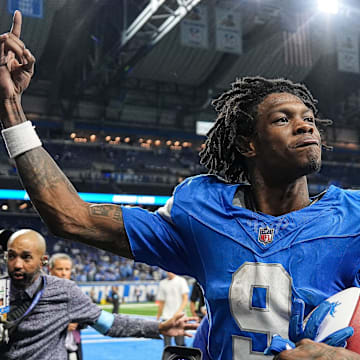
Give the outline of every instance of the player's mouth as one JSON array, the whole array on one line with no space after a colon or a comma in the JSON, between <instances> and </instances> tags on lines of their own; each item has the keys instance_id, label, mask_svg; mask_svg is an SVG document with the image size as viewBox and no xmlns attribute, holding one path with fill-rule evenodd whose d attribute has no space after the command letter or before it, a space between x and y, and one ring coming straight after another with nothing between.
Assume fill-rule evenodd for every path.
<instances>
[{"instance_id":1,"label":"player's mouth","mask_svg":"<svg viewBox=\"0 0 360 360\"><path fill-rule=\"evenodd\" d=\"M309 139L302 139L302 140L297 142L294 147L296 149L301 148L299 149L304 148L312 146L319 146L319 141L316 141L318 140L311 138L307 138Z\"/></svg>"}]
</instances>

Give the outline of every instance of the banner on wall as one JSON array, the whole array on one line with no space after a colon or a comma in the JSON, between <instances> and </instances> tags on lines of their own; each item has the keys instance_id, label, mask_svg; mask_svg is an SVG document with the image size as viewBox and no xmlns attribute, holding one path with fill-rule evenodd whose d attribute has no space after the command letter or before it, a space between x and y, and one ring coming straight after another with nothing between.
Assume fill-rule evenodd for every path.
<instances>
[{"instance_id":1,"label":"banner on wall","mask_svg":"<svg viewBox=\"0 0 360 360\"><path fill-rule=\"evenodd\" d=\"M204 5L198 5L184 18L180 24L181 42L182 45L191 47L208 49L208 7Z\"/></svg>"},{"instance_id":2,"label":"banner on wall","mask_svg":"<svg viewBox=\"0 0 360 360\"><path fill-rule=\"evenodd\" d=\"M23 16L28 17L43 18L43 0L8 0L8 10L12 15L16 9L21 11Z\"/></svg>"},{"instance_id":3,"label":"banner on wall","mask_svg":"<svg viewBox=\"0 0 360 360\"><path fill-rule=\"evenodd\" d=\"M104 302L111 292L111 286L117 286L119 295L123 302L127 303L138 302L154 301L159 287L159 282L155 281L151 282L124 282L98 283L78 284L84 293L85 292L90 297L94 296L98 303Z\"/></svg>"},{"instance_id":4,"label":"banner on wall","mask_svg":"<svg viewBox=\"0 0 360 360\"><path fill-rule=\"evenodd\" d=\"M216 19L216 50L229 53L242 54L242 40L241 21L241 17L240 13L232 8L228 7L221 7L217 6L215 9Z\"/></svg>"},{"instance_id":5,"label":"banner on wall","mask_svg":"<svg viewBox=\"0 0 360 360\"><path fill-rule=\"evenodd\" d=\"M343 27L338 31L336 32L336 36L337 58L338 70L343 72L358 73L360 72L359 61L359 41L358 30L351 28Z\"/></svg>"},{"instance_id":6,"label":"banner on wall","mask_svg":"<svg viewBox=\"0 0 360 360\"><path fill-rule=\"evenodd\" d=\"M309 67L313 66L313 62L311 45L310 26L310 18L309 14L303 11L298 13L291 5L282 9L280 18L281 22L283 42L284 60L285 64L294 66Z\"/></svg>"}]
</instances>

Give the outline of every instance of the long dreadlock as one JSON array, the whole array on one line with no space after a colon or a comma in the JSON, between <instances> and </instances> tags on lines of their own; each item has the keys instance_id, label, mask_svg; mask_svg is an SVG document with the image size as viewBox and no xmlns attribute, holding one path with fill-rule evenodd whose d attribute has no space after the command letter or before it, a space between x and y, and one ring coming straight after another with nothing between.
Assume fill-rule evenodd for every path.
<instances>
[{"instance_id":1,"label":"long dreadlock","mask_svg":"<svg viewBox=\"0 0 360 360\"><path fill-rule=\"evenodd\" d=\"M216 121L214 125L207 134L207 138L204 149L200 153L200 162L208 168L210 174L214 174L220 176L230 183L237 183L248 179L245 157L241 154L236 141L241 137L250 137L255 134L257 107L264 99L268 94L286 92L294 95L301 99L306 106L311 109L316 117L318 110L316 106L317 102L305 85L293 82L289 80L281 78L277 79L266 79L262 77L245 77L235 81L230 89L212 102L213 105L218 114ZM332 124L332 120L316 119L316 123L319 128Z\"/></svg>"}]
</instances>

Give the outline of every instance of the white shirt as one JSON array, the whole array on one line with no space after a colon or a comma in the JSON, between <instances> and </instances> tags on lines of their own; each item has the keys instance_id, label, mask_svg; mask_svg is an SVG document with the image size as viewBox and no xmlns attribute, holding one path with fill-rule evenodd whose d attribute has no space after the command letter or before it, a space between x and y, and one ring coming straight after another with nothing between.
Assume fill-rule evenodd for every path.
<instances>
[{"instance_id":1,"label":"white shirt","mask_svg":"<svg viewBox=\"0 0 360 360\"><path fill-rule=\"evenodd\" d=\"M183 298L183 294L189 294L189 288L185 279L179 276L176 276L172 279L165 279L160 282L158 291L157 296L157 300L164 301L164 306L162 316L163 319L166 320L172 317L179 309L181 305Z\"/></svg>"}]
</instances>

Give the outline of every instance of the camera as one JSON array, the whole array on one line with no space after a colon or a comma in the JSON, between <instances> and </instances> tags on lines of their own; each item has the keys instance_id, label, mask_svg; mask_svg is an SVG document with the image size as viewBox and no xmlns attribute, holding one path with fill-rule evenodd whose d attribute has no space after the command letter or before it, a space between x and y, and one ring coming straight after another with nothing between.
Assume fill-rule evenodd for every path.
<instances>
[{"instance_id":1,"label":"camera","mask_svg":"<svg viewBox=\"0 0 360 360\"><path fill-rule=\"evenodd\" d=\"M166 346L163 351L162 360L202 360L202 354L201 350L197 348L178 346Z\"/></svg>"}]
</instances>

